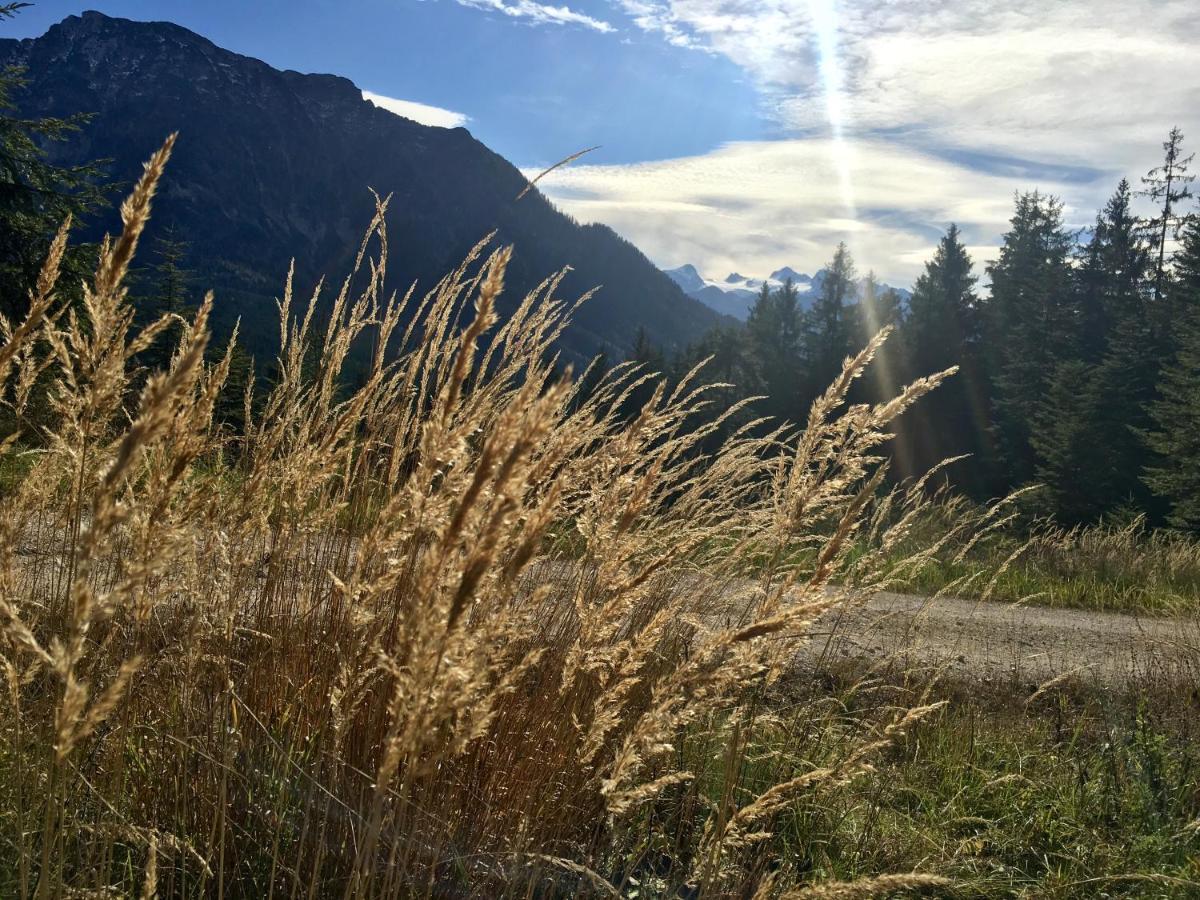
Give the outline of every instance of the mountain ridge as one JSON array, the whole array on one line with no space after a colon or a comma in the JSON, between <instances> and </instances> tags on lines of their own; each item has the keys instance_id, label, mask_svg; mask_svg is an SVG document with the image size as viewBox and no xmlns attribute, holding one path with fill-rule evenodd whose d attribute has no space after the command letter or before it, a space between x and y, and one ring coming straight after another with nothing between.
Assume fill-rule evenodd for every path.
<instances>
[{"instance_id":1,"label":"mountain ridge","mask_svg":"<svg viewBox=\"0 0 1200 900\"><path fill-rule=\"evenodd\" d=\"M54 162L69 165L96 158L111 159L110 175L127 184L136 178L142 163L171 131L181 135L160 191L148 237L169 227L190 244L186 265L197 272L196 289L214 287L219 302L214 317L227 328L240 316L252 352L268 352L278 333L274 300L294 256L298 290L310 289L323 274L340 281L374 212L369 186L393 198L388 217L393 285L402 291L415 281L419 292L429 289L483 237L496 230L496 243L514 243L515 252L499 311L509 313L525 293L555 271L571 266L559 294L568 301L598 286L597 296L581 307L559 346L570 361L581 362L602 349L629 350L639 328L664 349L686 346L720 321L719 315L687 295L631 244L605 226L575 222L534 190L516 202L527 181L520 171L463 129L422 125L371 104L349 78L276 69L263 61L229 51L184 27L167 22L137 22L90 11L63 19L38 38L0 39L0 64L24 67L28 87L15 98L21 116L65 116L82 112L94 116L70 142L46 147ZM85 238L120 225L111 211L88 227Z\"/></svg>"}]
</instances>

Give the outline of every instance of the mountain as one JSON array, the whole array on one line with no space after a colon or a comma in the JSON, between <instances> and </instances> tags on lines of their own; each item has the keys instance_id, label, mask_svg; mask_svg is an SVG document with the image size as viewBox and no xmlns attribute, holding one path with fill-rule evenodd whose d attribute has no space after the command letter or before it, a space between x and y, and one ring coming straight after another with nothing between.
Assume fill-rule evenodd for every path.
<instances>
[{"instance_id":1,"label":"mountain","mask_svg":"<svg viewBox=\"0 0 1200 900\"><path fill-rule=\"evenodd\" d=\"M665 274L690 296L700 301L716 312L745 321L756 297L764 281L733 272L720 281L707 279L690 263L677 268L665 270ZM773 288L781 286L789 276L803 297L808 291L812 280L809 276L796 273L787 266L771 275L767 281Z\"/></svg>"},{"instance_id":2,"label":"mountain","mask_svg":"<svg viewBox=\"0 0 1200 900\"><path fill-rule=\"evenodd\" d=\"M796 284L809 284L812 280L811 276L798 272L789 266L785 266L772 273L769 277L772 281L783 283L790 279Z\"/></svg>"},{"instance_id":3,"label":"mountain","mask_svg":"<svg viewBox=\"0 0 1200 900\"><path fill-rule=\"evenodd\" d=\"M665 270L665 274L669 277L686 292L690 292L702 290L706 286L706 282L694 267L688 263L676 269Z\"/></svg>"},{"instance_id":4,"label":"mountain","mask_svg":"<svg viewBox=\"0 0 1200 900\"><path fill-rule=\"evenodd\" d=\"M745 321L765 280L732 273L720 282L705 278L694 265L686 264L677 268L663 270L683 291L721 314ZM800 305L804 308L810 307L814 299L819 296L827 273L823 268L810 276L787 266L774 271L765 281L774 290L790 279L799 294ZM900 296L903 305L911 296L910 290L879 284L879 292L894 288ZM860 297L865 280L858 281L858 290Z\"/></svg>"},{"instance_id":5,"label":"mountain","mask_svg":"<svg viewBox=\"0 0 1200 900\"><path fill-rule=\"evenodd\" d=\"M527 181L516 168L464 130L424 126L372 105L347 78L276 70L260 60L232 53L175 24L134 22L91 12L66 18L37 39L0 40L0 66L23 66L28 85L15 99L22 116L94 115L78 136L47 148L57 164L109 158L111 176L129 185L145 160L172 130L180 135L158 197L148 239L169 229L189 244L185 266L195 273L195 286L217 291L217 324L226 328L240 315L247 344L256 355L270 352L278 336L275 305L291 258L296 258L298 294L305 296L322 274L340 283L374 210L368 186L392 197L388 225L392 282L403 291L414 279L422 291L460 262L470 248L495 228L498 242L516 245L500 310L511 311L528 290L565 265L573 266L558 295L569 300L598 285L600 291L578 311L560 345L577 362L606 347L621 353L629 349L640 326L651 341L669 351L697 339L721 319L716 313L687 295L628 242L603 225L581 225L559 211L535 190L516 201ZM90 226L88 237L119 227L114 213Z\"/></svg>"}]
</instances>

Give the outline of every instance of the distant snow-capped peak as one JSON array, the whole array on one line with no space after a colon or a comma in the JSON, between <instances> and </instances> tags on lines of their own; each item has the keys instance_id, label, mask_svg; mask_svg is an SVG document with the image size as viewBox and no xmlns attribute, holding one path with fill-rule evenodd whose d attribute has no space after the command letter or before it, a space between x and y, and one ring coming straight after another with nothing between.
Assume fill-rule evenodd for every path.
<instances>
[{"instance_id":1,"label":"distant snow-capped peak","mask_svg":"<svg viewBox=\"0 0 1200 900\"><path fill-rule=\"evenodd\" d=\"M827 273L823 269L810 276L789 266L778 268L765 280L746 276L736 271L729 274L722 280L707 279L693 264L685 264L677 268L663 270L686 293L699 300L718 312L745 320L764 283L774 291L790 280L805 306L820 293ZM907 289L896 289L905 303L911 294ZM879 291L887 290L890 286L878 283ZM860 293L865 279L860 279L858 289Z\"/></svg>"}]
</instances>

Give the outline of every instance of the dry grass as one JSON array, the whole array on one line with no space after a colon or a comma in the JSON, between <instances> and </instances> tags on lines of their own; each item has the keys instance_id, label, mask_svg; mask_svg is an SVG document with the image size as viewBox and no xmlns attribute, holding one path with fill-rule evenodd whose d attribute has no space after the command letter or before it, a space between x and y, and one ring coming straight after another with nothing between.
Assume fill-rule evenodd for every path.
<instances>
[{"instance_id":1,"label":"dry grass","mask_svg":"<svg viewBox=\"0 0 1200 900\"><path fill-rule=\"evenodd\" d=\"M772 832L782 811L846 790L936 705L919 702L828 720L813 707L791 707L784 722L768 699L811 620L832 606L899 582L939 550L937 545L897 556L927 500L920 485L886 493L880 449L888 423L944 377L925 378L878 407L843 405L884 336L847 364L799 434L738 432L709 457L696 450L717 424L685 430L707 398L698 370L669 395L661 383L630 421L621 412L652 376L621 365L588 397L554 371L552 347L569 314L552 277L502 323L494 311L511 250L481 247L427 295L387 295L383 201L352 272L332 298L326 324L287 287L280 305L281 350L274 385L264 397L246 397L247 432L236 439L212 422L231 356L207 353L210 298L184 330L169 370L140 379L135 362L169 321L134 334L123 282L171 146L168 141L123 207L124 233L106 245L81 309L65 311L52 299L59 249L52 253L26 322L6 330L0 369L28 464L0 509L0 649L8 686L0 724L0 894L19 897L140 896L351 897L631 894L645 879L692 896L868 896L942 884L920 872L816 889L812 873L778 861ZM793 735L788 758L764 783L747 737L765 725ZM742 609L722 608L723 585L751 577L757 586ZM347 386L346 361L368 347L372 365L358 388ZM572 558L556 560L547 534L570 522ZM46 385L52 415L24 418L34 385ZM984 518L942 538L964 543Z\"/></svg>"}]
</instances>

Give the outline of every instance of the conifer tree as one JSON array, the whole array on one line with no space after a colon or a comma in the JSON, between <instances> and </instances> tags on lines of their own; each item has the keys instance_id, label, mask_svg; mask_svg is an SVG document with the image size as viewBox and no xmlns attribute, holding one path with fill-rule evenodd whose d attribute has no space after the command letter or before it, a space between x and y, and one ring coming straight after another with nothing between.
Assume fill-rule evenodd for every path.
<instances>
[{"instance_id":1,"label":"conifer tree","mask_svg":"<svg viewBox=\"0 0 1200 900\"><path fill-rule=\"evenodd\" d=\"M933 259L926 263L925 270L917 279L909 303L909 312L905 330L913 365L919 371L937 371L962 362L968 351L977 345L980 337L979 302L974 290L977 280L970 257L960 240L960 231L953 223L938 245Z\"/></svg>"},{"instance_id":2,"label":"conifer tree","mask_svg":"<svg viewBox=\"0 0 1200 900\"><path fill-rule=\"evenodd\" d=\"M851 312L849 308L856 300L856 277L852 258L844 242L840 242L826 270L820 291L805 319L805 355L809 370L810 393L814 396L835 378L844 360L851 352Z\"/></svg>"},{"instance_id":3,"label":"conifer tree","mask_svg":"<svg viewBox=\"0 0 1200 900\"><path fill-rule=\"evenodd\" d=\"M1135 506L1147 511L1153 502L1139 473L1151 452L1139 433L1150 426L1149 407L1153 399L1164 349L1147 280L1150 258L1131 209L1131 191L1124 179L1101 213L1100 262L1104 285L1100 298L1103 310L1103 354L1094 373L1094 405L1090 417L1096 433L1092 492L1100 513L1108 513L1122 506Z\"/></svg>"},{"instance_id":4,"label":"conifer tree","mask_svg":"<svg viewBox=\"0 0 1200 900\"><path fill-rule=\"evenodd\" d=\"M1177 261L1178 276L1173 288L1179 313L1176 335L1177 352L1163 372L1158 385L1158 396L1150 409L1152 425L1145 435L1148 444L1157 454L1156 460L1146 467L1145 483L1169 505L1169 522L1177 527L1200 531L1200 222L1194 219L1185 226Z\"/></svg>"},{"instance_id":5,"label":"conifer tree","mask_svg":"<svg viewBox=\"0 0 1200 900\"><path fill-rule=\"evenodd\" d=\"M898 439L905 448L911 473L925 470L944 458L970 453L976 458L956 471L968 489L978 492L986 490L981 467L991 455L987 442L987 398L979 360L980 310L972 261L960 238L958 227L952 224L914 285L902 336L905 347L909 378L959 366L958 374L901 420Z\"/></svg>"},{"instance_id":6,"label":"conifer tree","mask_svg":"<svg viewBox=\"0 0 1200 900\"><path fill-rule=\"evenodd\" d=\"M1058 360L1030 438L1038 457L1037 478L1045 484L1056 516L1072 523L1092 521L1123 506L1148 510L1152 499L1139 475L1149 450L1138 433L1148 425L1147 411L1154 394L1158 359L1146 275L1149 258L1131 207L1132 192L1124 179L1098 216L1076 272L1080 364L1070 357Z\"/></svg>"},{"instance_id":7,"label":"conifer tree","mask_svg":"<svg viewBox=\"0 0 1200 900\"><path fill-rule=\"evenodd\" d=\"M172 228L155 240L152 253L156 260L152 270L153 292L148 302L155 313L171 313L182 315L190 310L193 304L189 295L193 274L184 264L189 250L187 242L179 239Z\"/></svg>"},{"instance_id":8,"label":"conifer tree","mask_svg":"<svg viewBox=\"0 0 1200 900\"><path fill-rule=\"evenodd\" d=\"M853 346L855 350L863 346L883 328L889 326L898 326L903 316L901 298L893 287L881 291L878 280L872 269L863 280L857 305L854 309Z\"/></svg>"},{"instance_id":9,"label":"conifer tree","mask_svg":"<svg viewBox=\"0 0 1200 900\"><path fill-rule=\"evenodd\" d=\"M1006 486L1022 484L1035 477L1036 457L1030 441L1035 418L1058 362L1078 357L1077 319L1071 261L1074 239L1063 227L1061 201L1034 191L1018 195L1009 231L1005 234L998 260L988 268L993 287L987 309L984 343L995 406L995 430Z\"/></svg>"},{"instance_id":10,"label":"conifer tree","mask_svg":"<svg viewBox=\"0 0 1200 900\"><path fill-rule=\"evenodd\" d=\"M1037 409L1030 440L1038 455L1036 475L1048 498L1049 511L1061 522L1075 524L1093 521L1104 511L1104 503L1096 489L1096 472L1100 467L1098 438L1102 429L1098 428L1094 416L1102 398L1096 384L1092 367L1082 360L1074 359L1060 363L1049 381L1046 394Z\"/></svg>"},{"instance_id":11,"label":"conifer tree","mask_svg":"<svg viewBox=\"0 0 1200 900\"><path fill-rule=\"evenodd\" d=\"M660 380L659 376L668 375L668 368L665 356L661 349L651 341L644 327L639 326L628 361L639 366L640 374L654 376L629 394L622 408L622 413L629 418L637 415L647 402L652 398L656 383Z\"/></svg>"},{"instance_id":12,"label":"conifer tree","mask_svg":"<svg viewBox=\"0 0 1200 900\"><path fill-rule=\"evenodd\" d=\"M790 279L774 291L765 282L761 288L746 322L746 358L751 382L748 386L752 393L764 395L767 399L760 405L764 413L782 420L800 421L806 402L801 383L801 339L802 317L795 286Z\"/></svg>"},{"instance_id":13,"label":"conifer tree","mask_svg":"<svg viewBox=\"0 0 1200 900\"><path fill-rule=\"evenodd\" d=\"M187 243L179 239L172 229L153 241L151 255L155 262L146 270L139 273L138 282L147 286L145 295L138 298L138 308L141 319L147 324L166 314L185 317L195 305L190 296L192 273L184 264L188 251ZM152 370L166 369L170 362L171 348L175 342L181 322L177 322L143 354L143 361Z\"/></svg>"},{"instance_id":14,"label":"conifer tree","mask_svg":"<svg viewBox=\"0 0 1200 900\"><path fill-rule=\"evenodd\" d=\"M1119 323L1130 317L1146 318L1149 312L1147 306L1146 275L1150 260L1146 244L1140 233L1139 221L1131 209L1133 193L1127 180L1122 179L1113 195L1097 216L1090 240L1080 256L1076 279L1080 317L1080 351L1083 358L1093 362L1098 361L1107 350L1112 333Z\"/></svg>"},{"instance_id":15,"label":"conifer tree","mask_svg":"<svg viewBox=\"0 0 1200 900\"><path fill-rule=\"evenodd\" d=\"M1156 302L1161 302L1165 293L1168 260L1166 249L1170 237L1177 236L1192 214L1180 214L1184 201L1193 196L1189 186L1195 177L1188 170L1195 154L1183 155L1183 133L1175 126L1163 144L1164 158L1163 164L1150 170L1142 180L1144 188L1139 194L1152 200L1158 209L1156 215L1145 223L1155 253L1154 274L1154 297Z\"/></svg>"}]
</instances>

